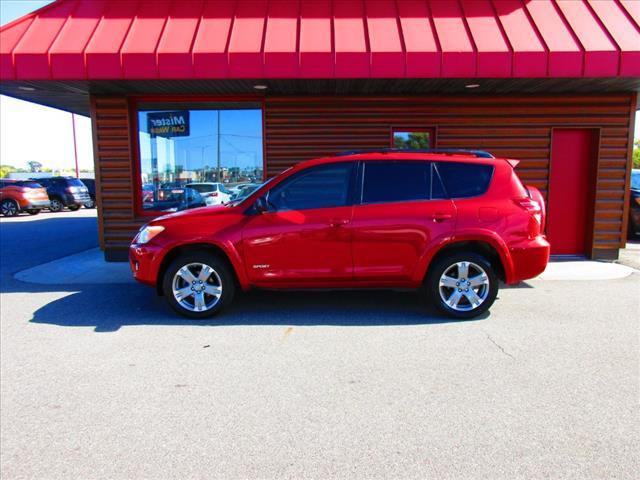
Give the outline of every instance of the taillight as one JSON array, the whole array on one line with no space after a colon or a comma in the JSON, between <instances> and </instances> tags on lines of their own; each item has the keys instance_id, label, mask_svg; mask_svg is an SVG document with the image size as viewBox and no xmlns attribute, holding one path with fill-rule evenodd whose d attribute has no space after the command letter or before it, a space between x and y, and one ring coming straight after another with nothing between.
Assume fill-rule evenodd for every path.
<instances>
[{"instance_id":1,"label":"taillight","mask_svg":"<svg viewBox=\"0 0 640 480\"><path fill-rule=\"evenodd\" d=\"M519 206L531 215L528 227L528 234L529 238L534 238L541 233L542 215L542 207L538 202L528 197L522 197L513 200L515 204Z\"/></svg>"}]
</instances>

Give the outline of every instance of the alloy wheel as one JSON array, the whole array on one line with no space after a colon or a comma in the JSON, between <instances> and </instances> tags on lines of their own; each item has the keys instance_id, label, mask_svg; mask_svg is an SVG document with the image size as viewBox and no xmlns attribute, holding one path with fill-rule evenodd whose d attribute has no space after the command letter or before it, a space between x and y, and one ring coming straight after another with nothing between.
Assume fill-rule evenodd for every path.
<instances>
[{"instance_id":1,"label":"alloy wheel","mask_svg":"<svg viewBox=\"0 0 640 480\"><path fill-rule=\"evenodd\" d=\"M483 268L476 263L464 261L460 261L453 264L446 268L439 280L439 294L444 303L452 309L461 312L468 312L474 310L484 303L489 295L490 289L490 282L489 277Z\"/></svg>"},{"instance_id":2,"label":"alloy wheel","mask_svg":"<svg viewBox=\"0 0 640 480\"><path fill-rule=\"evenodd\" d=\"M55 199L52 199L50 202L50 211L54 212L58 212L62 210L63 209L63 205L62 204L59 200Z\"/></svg>"},{"instance_id":3,"label":"alloy wheel","mask_svg":"<svg viewBox=\"0 0 640 480\"><path fill-rule=\"evenodd\" d=\"M222 282L218 273L210 266L203 263L196 262L185 265L176 272L172 281L172 291L175 301L183 308L192 312L203 312L211 309L217 305L220 300L222 293Z\"/></svg>"},{"instance_id":4,"label":"alloy wheel","mask_svg":"<svg viewBox=\"0 0 640 480\"><path fill-rule=\"evenodd\" d=\"M6 200L2 202L1 207L1 211L2 215L7 216L15 216L18 214L18 210L17 206L14 201L8 200Z\"/></svg>"}]
</instances>

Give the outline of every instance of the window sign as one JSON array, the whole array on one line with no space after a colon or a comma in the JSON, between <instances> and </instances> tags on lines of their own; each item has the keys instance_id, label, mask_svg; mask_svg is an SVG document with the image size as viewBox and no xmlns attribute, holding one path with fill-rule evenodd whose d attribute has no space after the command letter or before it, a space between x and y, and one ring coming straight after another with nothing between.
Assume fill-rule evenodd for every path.
<instances>
[{"instance_id":1,"label":"window sign","mask_svg":"<svg viewBox=\"0 0 640 480\"><path fill-rule=\"evenodd\" d=\"M152 139L158 136L167 138L172 137L176 137L189 136L189 110L183 111L161 112L151 112L147 113L147 131Z\"/></svg>"}]
</instances>

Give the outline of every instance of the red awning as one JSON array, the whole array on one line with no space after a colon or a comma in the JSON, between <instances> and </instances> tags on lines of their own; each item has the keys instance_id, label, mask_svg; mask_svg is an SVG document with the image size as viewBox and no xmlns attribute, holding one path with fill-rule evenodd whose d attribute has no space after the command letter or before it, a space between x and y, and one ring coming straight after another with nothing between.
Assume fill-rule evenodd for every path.
<instances>
[{"instance_id":1,"label":"red awning","mask_svg":"<svg viewBox=\"0 0 640 480\"><path fill-rule=\"evenodd\" d=\"M441 78L640 77L640 0L221 0L90 0L60 0L1 28L0 33L0 78L4 80L57 80L231 78Z\"/></svg>"}]
</instances>

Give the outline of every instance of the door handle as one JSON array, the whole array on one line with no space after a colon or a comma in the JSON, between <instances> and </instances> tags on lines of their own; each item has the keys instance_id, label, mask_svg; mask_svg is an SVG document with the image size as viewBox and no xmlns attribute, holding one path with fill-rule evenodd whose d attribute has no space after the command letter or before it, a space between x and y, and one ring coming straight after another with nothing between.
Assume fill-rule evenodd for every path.
<instances>
[{"instance_id":1,"label":"door handle","mask_svg":"<svg viewBox=\"0 0 640 480\"><path fill-rule=\"evenodd\" d=\"M439 212L436 212L429 217L433 222L437 222L437 223L445 221L450 219L453 217L452 214L443 213Z\"/></svg>"},{"instance_id":2,"label":"door handle","mask_svg":"<svg viewBox=\"0 0 640 480\"><path fill-rule=\"evenodd\" d=\"M348 224L350 220L346 219L334 218L336 219L330 219L329 221L329 225L332 227L340 227Z\"/></svg>"}]
</instances>

